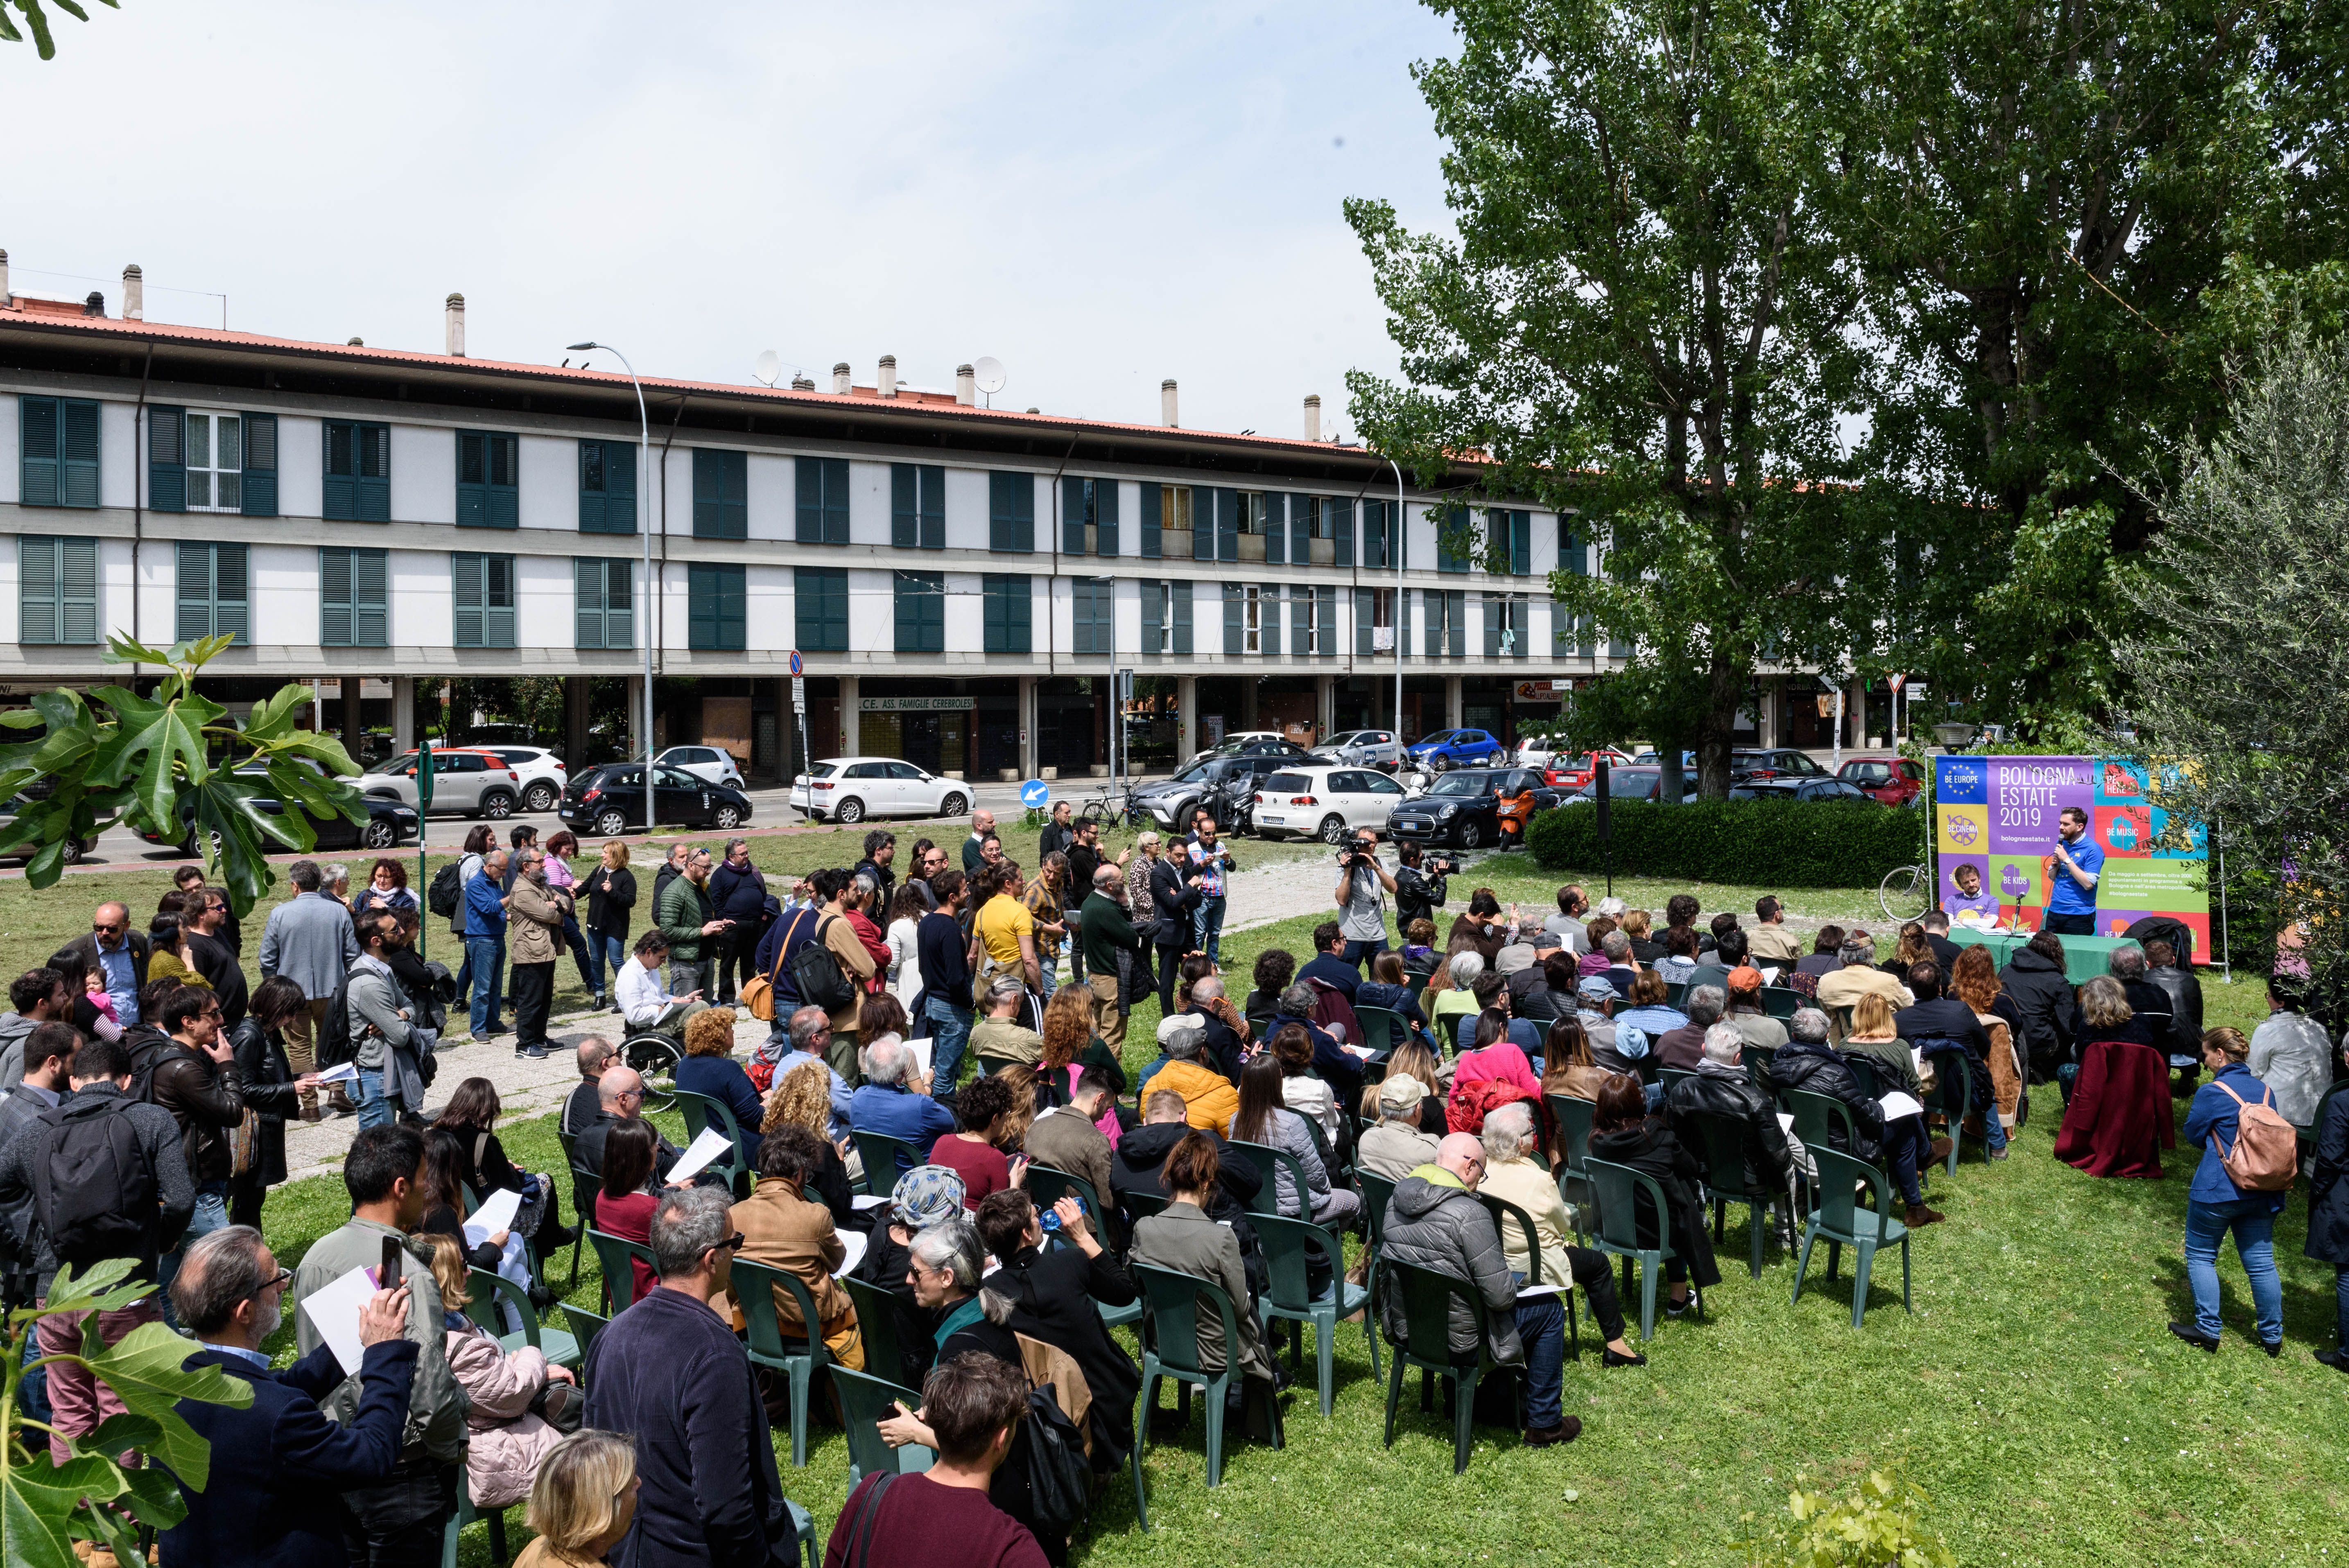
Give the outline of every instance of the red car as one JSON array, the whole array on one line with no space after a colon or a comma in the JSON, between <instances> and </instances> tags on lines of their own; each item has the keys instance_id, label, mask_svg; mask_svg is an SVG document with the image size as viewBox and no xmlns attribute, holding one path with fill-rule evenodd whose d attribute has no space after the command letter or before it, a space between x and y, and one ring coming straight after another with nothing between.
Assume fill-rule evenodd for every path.
<instances>
[{"instance_id":1,"label":"red car","mask_svg":"<svg viewBox=\"0 0 2349 1568\"><path fill-rule=\"evenodd\" d=\"M1920 763L1901 758L1898 759L1855 759L1843 764L1837 776L1857 786L1883 803L1892 806L1905 806L1921 792L1923 775Z\"/></svg>"},{"instance_id":2,"label":"red car","mask_svg":"<svg viewBox=\"0 0 2349 1568\"><path fill-rule=\"evenodd\" d=\"M1545 781L1552 787L1577 789L1588 787L1595 780L1597 758L1604 757L1614 769L1630 765L1630 758L1619 751L1609 748L1601 752L1575 755L1561 753L1552 755L1544 769Z\"/></svg>"}]
</instances>

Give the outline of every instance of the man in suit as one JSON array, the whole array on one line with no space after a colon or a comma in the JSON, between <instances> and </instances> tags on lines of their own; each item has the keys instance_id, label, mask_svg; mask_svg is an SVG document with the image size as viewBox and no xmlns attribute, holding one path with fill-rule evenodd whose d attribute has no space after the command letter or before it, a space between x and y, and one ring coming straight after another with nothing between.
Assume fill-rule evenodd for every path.
<instances>
[{"instance_id":1,"label":"man in suit","mask_svg":"<svg viewBox=\"0 0 2349 1568\"><path fill-rule=\"evenodd\" d=\"M182 1486L188 1516L159 1538L159 1563L168 1568L255 1563L273 1568L317 1568L351 1562L347 1535L354 1524L340 1494L346 1488L383 1483L399 1458L418 1346L405 1336L409 1296L406 1287L378 1292L359 1309L358 1337L363 1349L357 1413L347 1427L330 1418L318 1404L346 1380L333 1347L323 1342L285 1371L274 1371L260 1346L281 1326L284 1294L292 1279L253 1228L234 1225L208 1234L190 1247L171 1291L181 1322L201 1343L188 1367L213 1367L251 1386L253 1399L244 1408L183 1398L178 1411L211 1446L211 1473L202 1491Z\"/></svg>"},{"instance_id":2,"label":"man in suit","mask_svg":"<svg viewBox=\"0 0 2349 1568\"><path fill-rule=\"evenodd\" d=\"M82 958L86 971L94 970L100 974L103 985L115 1003L118 1021L125 1029L142 1021L138 1007L138 993L147 983L150 944L144 934L130 927L128 907L117 901L99 904L93 913L92 932L66 945Z\"/></svg>"}]
</instances>

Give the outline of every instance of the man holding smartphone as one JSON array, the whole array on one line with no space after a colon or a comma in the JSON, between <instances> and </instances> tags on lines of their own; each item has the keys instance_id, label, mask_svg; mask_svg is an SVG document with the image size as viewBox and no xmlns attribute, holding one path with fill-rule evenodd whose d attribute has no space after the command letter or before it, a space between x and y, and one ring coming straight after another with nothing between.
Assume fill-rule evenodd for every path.
<instances>
[{"instance_id":1,"label":"man holding smartphone","mask_svg":"<svg viewBox=\"0 0 2349 1568\"><path fill-rule=\"evenodd\" d=\"M2095 935L2097 888L2105 858L2103 851L2087 834L2088 814L2079 807L2064 807L2059 816L2059 829L2049 868L2053 889L2041 928L2059 935Z\"/></svg>"},{"instance_id":2,"label":"man holding smartphone","mask_svg":"<svg viewBox=\"0 0 2349 1568\"><path fill-rule=\"evenodd\" d=\"M711 955L718 952L733 923L719 918L707 887L712 872L712 858L706 850L696 849L688 855L681 873L662 889L656 901L655 922L669 944L668 984L671 992L681 995L706 995L710 989Z\"/></svg>"}]
</instances>

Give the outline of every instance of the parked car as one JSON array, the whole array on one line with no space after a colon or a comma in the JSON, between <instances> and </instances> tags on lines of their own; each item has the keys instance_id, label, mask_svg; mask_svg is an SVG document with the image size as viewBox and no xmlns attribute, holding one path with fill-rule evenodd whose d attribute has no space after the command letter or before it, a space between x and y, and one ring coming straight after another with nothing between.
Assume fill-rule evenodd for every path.
<instances>
[{"instance_id":1,"label":"parked car","mask_svg":"<svg viewBox=\"0 0 2349 1568\"><path fill-rule=\"evenodd\" d=\"M1187 833L1192 814L1201 804L1207 806L1226 836L1242 832L1253 815L1254 797L1263 780L1275 772L1309 764L1303 751L1291 748L1292 755L1259 753L1247 755L1215 753L1189 764L1170 778L1143 785L1134 790L1134 804L1145 810L1162 831Z\"/></svg>"},{"instance_id":2,"label":"parked car","mask_svg":"<svg viewBox=\"0 0 2349 1568\"><path fill-rule=\"evenodd\" d=\"M1609 799L1656 800L1659 797L1661 777L1660 768L1635 766L1609 769L1608 796ZM1597 782L1595 779L1590 784L1564 798L1564 804L1588 804L1596 799ZM1692 771L1683 773L1683 804L1699 799L1693 788L1693 776Z\"/></svg>"},{"instance_id":3,"label":"parked car","mask_svg":"<svg viewBox=\"0 0 2349 1568\"><path fill-rule=\"evenodd\" d=\"M1755 779L1734 785L1729 793L1732 799L1861 800L1874 803L1876 797L1848 779L1833 778Z\"/></svg>"},{"instance_id":4,"label":"parked car","mask_svg":"<svg viewBox=\"0 0 2349 1568\"><path fill-rule=\"evenodd\" d=\"M1253 748L1269 747L1292 748L1302 756L1304 748L1298 747L1278 730L1227 731L1223 739L1214 746L1195 754L1191 760L1197 761L1213 756L1243 754Z\"/></svg>"},{"instance_id":5,"label":"parked car","mask_svg":"<svg viewBox=\"0 0 2349 1568\"><path fill-rule=\"evenodd\" d=\"M1559 792L1542 784L1537 770L1518 769L1455 770L1434 779L1423 793L1407 798L1395 806L1389 822L1392 838L1440 844L1448 842L1466 851L1500 841L1497 805L1501 794L1516 795L1531 786L1537 798L1537 810L1560 804Z\"/></svg>"},{"instance_id":6,"label":"parked car","mask_svg":"<svg viewBox=\"0 0 2349 1568\"><path fill-rule=\"evenodd\" d=\"M1923 771L1920 763L1906 758L1889 759L1856 759L1845 762L1836 776L1858 787L1884 804L1905 807L1923 791Z\"/></svg>"},{"instance_id":7,"label":"parked car","mask_svg":"<svg viewBox=\"0 0 2349 1568\"><path fill-rule=\"evenodd\" d=\"M1651 748L1628 759L1630 766L1661 768L1663 758L1659 751ZM1682 755L1682 764L1684 774L1692 777L1697 765L1696 755L1693 750L1684 750Z\"/></svg>"},{"instance_id":8,"label":"parked car","mask_svg":"<svg viewBox=\"0 0 2349 1568\"><path fill-rule=\"evenodd\" d=\"M1371 767L1283 768L1267 777L1253 796L1253 826L1257 835L1266 838L1314 837L1333 845L1342 842L1350 831L1366 828L1386 834L1392 811L1406 798L1402 785Z\"/></svg>"},{"instance_id":9,"label":"parked car","mask_svg":"<svg viewBox=\"0 0 2349 1568\"><path fill-rule=\"evenodd\" d=\"M606 838L646 827L643 763L617 763L601 766L575 778L561 800L560 820L576 833ZM731 830L750 820L752 805L745 793L683 771L656 765L653 777L654 820L657 823Z\"/></svg>"},{"instance_id":10,"label":"parked car","mask_svg":"<svg viewBox=\"0 0 2349 1568\"><path fill-rule=\"evenodd\" d=\"M1754 780L1825 778L1828 776L1826 769L1805 752L1793 748L1733 750L1731 760L1731 776L1733 784Z\"/></svg>"},{"instance_id":11,"label":"parked car","mask_svg":"<svg viewBox=\"0 0 2349 1568\"><path fill-rule=\"evenodd\" d=\"M522 801L523 810L535 813L554 810L568 785L568 770L561 758L550 750L537 746L497 745L482 747L516 772L523 787Z\"/></svg>"},{"instance_id":12,"label":"parked car","mask_svg":"<svg viewBox=\"0 0 2349 1568\"><path fill-rule=\"evenodd\" d=\"M740 789L744 788L744 778L733 756L721 748L700 745L670 747L655 758L657 766L672 767L714 782Z\"/></svg>"},{"instance_id":13,"label":"parked car","mask_svg":"<svg viewBox=\"0 0 2349 1568\"><path fill-rule=\"evenodd\" d=\"M1391 769L1399 766L1402 759L1402 750L1396 736L1391 730L1363 729L1338 734L1323 744L1311 748L1310 756L1331 763L1360 767L1366 766Z\"/></svg>"},{"instance_id":14,"label":"parked car","mask_svg":"<svg viewBox=\"0 0 2349 1568\"><path fill-rule=\"evenodd\" d=\"M523 775L494 752L483 748L454 748L443 751L436 748L433 754L433 797L429 809L431 814L506 819L520 806L523 797ZM368 797L393 800L415 809L419 803L416 778L417 752L406 751L357 779L357 787Z\"/></svg>"},{"instance_id":15,"label":"parked car","mask_svg":"<svg viewBox=\"0 0 2349 1568\"><path fill-rule=\"evenodd\" d=\"M0 802L0 842L5 842L7 832L13 830L17 813L30 801L27 795L20 794L4 802ZM63 862L71 866L95 852L98 843L98 836L91 836L67 847ZM10 859L26 860L37 851L38 846L35 845L11 855Z\"/></svg>"},{"instance_id":16,"label":"parked car","mask_svg":"<svg viewBox=\"0 0 2349 1568\"><path fill-rule=\"evenodd\" d=\"M1547 782L1553 787L1571 790L1586 787L1595 779L1598 761L1603 758L1612 769L1631 765L1630 757L1610 747L1598 751L1578 753L1551 752L1538 761L1521 753L1518 761L1521 766L1537 767L1543 769Z\"/></svg>"},{"instance_id":17,"label":"parked car","mask_svg":"<svg viewBox=\"0 0 2349 1568\"><path fill-rule=\"evenodd\" d=\"M305 809L316 836L315 850L327 852L360 849L383 851L416 839L420 831L420 818L414 807L377 794L362 798L368 819L361 825L338 815L324 817ZM183 855L195 856L202 852L190 802L181 806L181 834L176 841L150 829L140 835L149 842L174 845ZM272 796L256 796L250 801L254 810L267 816L283 816L285 804ZM267 769L246 767L235 769L236 776L258 785L267 784ZM265 851L277 851L283 848L264 835L263 842Z\"/></svg>"},{"instance_id":18,"label":"parked car","mask_svg":"<svg viewBox=\"0 0 2349 1568\"><path fill-rule=\"evenodd\" d=\"M1499 739L1481 728L1464 728L1438 731L1408 747L1405 758L1423 771L1441 772L1462 766L1501 767L1507 761L1507 749Z\"/></svg>"},{"instance_id":19,"label":"parked car","mask_svg":"<svg viewBox=\"0 0 2349 1568\"><path fill-rule=\"evenodd\" d=\"M970 790L962 781L934 776L910 763L896 758L864 757L819 760L794 780L789 804L811 820L854 823L873 817L960 817L969 810Z\"/></svg>"}]
</instances>

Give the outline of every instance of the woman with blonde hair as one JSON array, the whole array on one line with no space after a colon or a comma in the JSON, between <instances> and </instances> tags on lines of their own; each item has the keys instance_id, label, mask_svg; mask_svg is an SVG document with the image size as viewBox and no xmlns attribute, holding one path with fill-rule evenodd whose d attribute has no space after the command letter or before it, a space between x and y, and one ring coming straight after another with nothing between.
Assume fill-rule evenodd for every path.
<instances>
[{"instance_id":1,"label":"woman with blonde hair","mask_svg":"<svg viewBox=\"0 0 2349 1568\"><path fill-rule=\"evenodd\" d=\"M1880 992L1862 993L1854 1004L1851 1028L1840 1048L1847 1057L1864 1055L1875 1064L1878 1095L1897 1088L1923 1102L1922 1084L1909 1044L1899 1037L1890 1003Z\"/></svg>"},{"instance_id":2,"label":"woman with blonde hair","mask_svg":"<svg viewBox=\"0 0 2349 1568\"><path fill-rule=\"evenodd\" d=\"M600 846L598 865L585 874L580 884L585 892L584 931L595 979L594 988L600 1006L610 995L609 985L627 961L631 913L638 897L626 843L615 838Z\"/></svg>"},{"instance_id":3,"label":"woman with blonde hair","mask_svg":"<svg viewBox=\"0 0 2349 1568\"><path fill-rule=\"evenodd\" d=\"M830 1070L822 1061L803 1061L781 1078L767 1096L758 1127L761 1138L781 1127L793 1126L807 1130L822 1143L825 1153L803 1185L809 1198L821 1201L832 1213L835 1226L864 1230L861 1212L854 1210L846 1165L847 1140L835 1144L829 1138L832 1109Z\"/></svg>"},{"instance_id":4,"label":"woman with blonde hair","mask_svg":"<svg viewBox=\"0 0 2349 1568\"><path fill-rule=\"evenodd\" d=\"M1447 1086L1432 1051L1418 1040L1408 1040L1394 1049L1388 1060L1385 1078L1408 1077L1419 1081L1427 1094L1420 1102L1417 1124L1421 1130L1440 1138L1450 1130L1444 1107ZM1362 1091L1362 1115L1374 1118L1380 1115L1376 1085L1369 1085Z\"/></svg>"},{"instance_id":5,"label":"woman with blonde hair","mask_svg":"<svg viewBox=\"0 0 2349 1568\"><path fill-rule=\"evenodd\" d=\"M510 1352L461 1310L471 1300L467 1264L459 1243L438 1232L419 1234L431 1252L431 1267L443 1307L444 1348L450 1371L467 1397L469 1436L466 1463L468 1484L478 1509L503 1509L528 1495L543 1459L581 1419L583 1405L574 1373L550 1364L537 1347L523 1344Z\"/></svg>"},{"instance_id":6,"label":"woman with blonde hair","mask_svg":"<svg viewBox=\"0 0 2349 1568\"><path fill-rule=\"evenodd\" d=\"M547 1451L530 1491L526 1522L536 1536L517 1557L512 1568L600 1568L606 1555L626 1536L633 1522L639 1484L632 1438L590 1428L571 1434Z\"/></svg>"}]
</instances>

